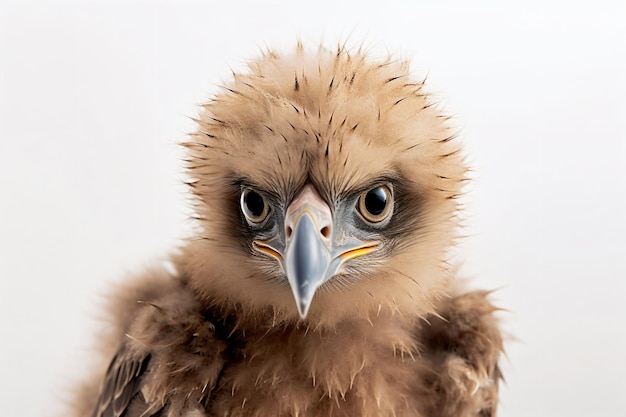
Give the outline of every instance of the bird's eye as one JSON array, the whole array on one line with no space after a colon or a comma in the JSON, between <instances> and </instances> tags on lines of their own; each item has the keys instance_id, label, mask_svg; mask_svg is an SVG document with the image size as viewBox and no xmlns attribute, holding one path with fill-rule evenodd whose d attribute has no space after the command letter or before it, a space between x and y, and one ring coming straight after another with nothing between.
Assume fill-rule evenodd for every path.
<instances>
[{"instance_id":1,"label":"bird's eye","mask_svg":"<svg viewBox=\"0 0 626 417\"><path fill-rule=\"evenodd\" d=\"M389 217L391 213L393 204L391 191L388 186L383 185L374 188L362 194L359 198L357 204L357 210L365 220L371 223L379 223Z\"/></svg>"},{"instance_id":2,"label":"bird's eye","mask_svg":"<svg viewBox=\"0 0 626 417\"><path fill-rule=\"evenodd\" d=\"M249 221L253 223L261 223L266 219L269 213L269 206L266 200L262 195L255 191L250 189L245 189L241 195L241 207L244 214Z\"/></svg>"}]
</instances>

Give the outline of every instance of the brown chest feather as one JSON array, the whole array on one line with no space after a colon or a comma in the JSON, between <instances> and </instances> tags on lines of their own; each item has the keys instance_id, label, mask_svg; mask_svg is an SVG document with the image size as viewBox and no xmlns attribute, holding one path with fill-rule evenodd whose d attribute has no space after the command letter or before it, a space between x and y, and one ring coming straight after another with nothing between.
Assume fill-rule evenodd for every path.
<instances>
[{"instance_id":1,"label":"brown chest feather","mask_svg":"<svg viewBox=\"0 0 626 417\"><path fill-rule=\"evenodd\" d=\"M444 320L432 318L431 323L394 317L377 318L371 321L343 323L332 329L310 329L303 325L281 323L270 326L247 326L233 318L219 317L215 314L171 309L149 304L141 312L109 369L94 417L175 416L199 417L208 416L418 416L491 416L495 411L499 373L496 362L502 343L491 314L494 310L483 295L467 294L454 299L448 304Z\"/></svg>"}]
</instances>

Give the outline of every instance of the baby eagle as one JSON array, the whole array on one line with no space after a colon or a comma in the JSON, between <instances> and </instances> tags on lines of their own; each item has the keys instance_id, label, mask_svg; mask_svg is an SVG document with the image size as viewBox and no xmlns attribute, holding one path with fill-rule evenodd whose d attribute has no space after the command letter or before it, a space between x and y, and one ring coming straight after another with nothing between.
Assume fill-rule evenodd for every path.
<instances>
[{"instance_id":1,"label":"baby eagle","mask_svg":"<svg viewBox=\"0 0 626 417\"><path fill-rule=\"evenodd\" d=\"M501 336L487 292L459 292L447 259L458 229L458 198L467 170L455 136L424 90L424 82L411 78L408 62L390 60L376 61L360 51L351 52L343 48L308 53L300 44L292 54L264 53L204 106L197 120L197 131L186 141L188 184L194 196L197 230L172 259L175 273L153 270L118 291L110 314L114 321L112 338L102 342L109 367L81 392L75 415L99 417L310 416L412 416L416 417L493 416L497 407Z\"/></svg>"}]
</instances>

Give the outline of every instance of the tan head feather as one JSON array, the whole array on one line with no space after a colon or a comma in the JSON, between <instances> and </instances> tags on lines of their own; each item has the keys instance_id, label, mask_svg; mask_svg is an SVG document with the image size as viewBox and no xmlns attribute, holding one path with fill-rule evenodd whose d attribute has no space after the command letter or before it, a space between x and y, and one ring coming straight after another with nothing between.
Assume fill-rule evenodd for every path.
<instances>
[{"instance_id":1,"label":"tan head feather","mask_svg":"<svg viewBox=\"0 0 626 417\"><path fill-rule=\"evenodd\" d=\"M307 320L320 324L331 324L350 316L380 314L403 314L420 317L432 311L433 298L446 294L450 279L446 260L456 234L458 204L456 198L461 191L466 169L454 134L425 92L424 82L413 79L406 61L373 61L360 51L352 53L342 48L332 51L323 49L310 53L300 46L293 53L284 55L269 52L250 63L248 73L236 74L224 90L205 105L198 119L198 129L184 145L188 148L190 186L196 197L201 234L184 248L186 263L179 266L190 277L195 288L210 298L254 314L264 311L281 319L298 318L288 284L276 279L280 271L274 262L254 254L243 232L238 201L242 181L270 190L288 203L305 183L311 182L325 199L331 201L378 178L396 178L401 184L404 196L396 209L403 222L396 225L397 242L392 248L349 277L327 282L316 295Z\"/></svg>"}]
</instances>

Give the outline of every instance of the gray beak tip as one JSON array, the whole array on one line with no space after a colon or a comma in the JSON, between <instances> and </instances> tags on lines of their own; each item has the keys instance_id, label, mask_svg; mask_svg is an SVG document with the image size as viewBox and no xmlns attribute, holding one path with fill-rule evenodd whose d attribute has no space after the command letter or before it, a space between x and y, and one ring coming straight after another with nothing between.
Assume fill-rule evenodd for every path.
<instances>
[{"instance_id":1,"label":"gray beak tip","mask_svg":"<svg viewBox=\"0 0 626 417\"><path fill-rule=\"evenodd\" d=\"M294 293L294 295L298 312L301 319L305 319L306 318L313 299L314 291L313 292L303 293Z\"/></svg>"},{"instance_id":2,"label":"gray beak tip","mask_svg":"<svg viewBox=\"0 0 626 417\"><path fill-rule=\"evenodd\" d=\"M309 305L309 304L302 302L304 303L299 303L297 307L298 309L299 315L301 319L305 319L308 313Z\"/></svg>"}]
</instances>

